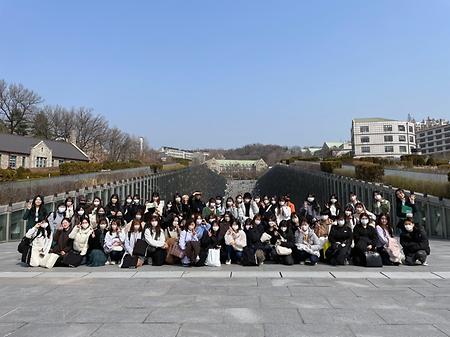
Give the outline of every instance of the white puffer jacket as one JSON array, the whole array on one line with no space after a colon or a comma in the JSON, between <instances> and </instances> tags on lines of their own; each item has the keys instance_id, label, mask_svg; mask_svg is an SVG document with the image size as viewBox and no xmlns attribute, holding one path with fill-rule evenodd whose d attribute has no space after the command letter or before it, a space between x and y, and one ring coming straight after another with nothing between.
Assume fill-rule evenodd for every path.
<instances>
[{"instance_id":1,"label":"white puffer jacket","mask_svg":"<svg viewBox=\"0 0 450 337\"><path fill-rule=\"evenodd\" d=\"M79 251L82 256L86 255L88 248L88 244L89 236L92 234L93 230L90 226L86 229L80 228L77 226L75 226L69 235L69 238L74 240L73 243L73 248L75 251Z\"/></svg>"}]
</instances>

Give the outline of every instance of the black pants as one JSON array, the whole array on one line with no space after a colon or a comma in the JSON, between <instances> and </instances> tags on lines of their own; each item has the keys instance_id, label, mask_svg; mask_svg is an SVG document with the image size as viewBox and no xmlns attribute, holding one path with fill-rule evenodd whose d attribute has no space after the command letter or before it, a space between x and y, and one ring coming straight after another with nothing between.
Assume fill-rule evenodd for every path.
<instances>
[{"instance_id":1,"label":"black pants","mask_svg":"<svg viewBox=\"0 0 450 337\"><path fill-rule=\"evenodd\" d=\"M341 246L331 247L327 250L325 255L326 255L327 260L330 264L334 266L339 265L343 265L345 264L345 260L349 258L350 252L350 246L346 245L348 246L343 247Z\"/></svg>"},{"instance_id":2,"label":"black pants","mask_svg":"<svg viewBox=\"0 0 450 337\"><path fill-rule=\"evenodd\" d=\"M386 266L393 265L392 260L391 262L390 257L389 255L383 247L377 247L377 250L380 255L381 256L383 265L388 265Z\"/></svg>"},{"instance_id":3,"label":"black pants","mask_svg":"<svg viewBox=\"0 0 450 337\"><path fill-rule=\"evenodd\" d=\"M427 256L427 254L425 250L418 250L417 252L413 253L409 253L405 254L405 264L408 265L413 265L417 262L415 261L419 261L422 263L426 262Z\"/></svg>"},{"instance_id":4,"label":"black pants","mask_svg":"<svg viewBox=\"0 0 450 337\"><path fill-rule=\"evenodd\" d=\"M167 253L165 249L160 248L156 248L156 250L152 252L147 254L148 257L151 258L153 267L154 266L161 266L164 264L166 257Z\"/></svg>"},{"instance_id":5,"label":"black pants","mask_svg":"<svg viewBox=\"0 0 450 337\"><path fill-rule=\"evenodd\" d=\"M118 263L120 262L123 256L124 252L123 250L121 251L111 251L110 254L109 252L110 260L115 262Z\"/></svg>"}]
</instances>

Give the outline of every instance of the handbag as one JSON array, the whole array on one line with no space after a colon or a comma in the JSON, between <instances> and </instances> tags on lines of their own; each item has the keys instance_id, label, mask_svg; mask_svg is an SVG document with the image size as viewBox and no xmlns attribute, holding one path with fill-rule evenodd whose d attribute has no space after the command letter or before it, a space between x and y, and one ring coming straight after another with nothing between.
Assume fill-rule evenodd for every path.
<instances>
[{"instance_id":1,"label":"handbag","mask_svg":"<svg viewBox=\"0 0 450 337\"><path fill-rule=\"evenodd\" d=\"M120 268L136 268L138 260L138 257L136 256L132 256L128 254L125 254L122 259L120 266Z\"/></svg>"},{"instance_id":2,"label":"handbag","mask_svg":"<svg viewBox=\"0 0 450 337\"><path fill-rule=\"evenodd\" d=\"M147 253L147 250L149 246L147 242L146 241L142 239L138 239L135 244L133 250L133 256L138 256L145 257Z\"/></svg>"},{"instance_id":3,"label":"handbag","mask_svg":"<svg viewBox=\"0 0 450 337\"><path fill-rule=\"evenodd\" d=\"M382 259L379 253L378 252L368 251L366 252L365 253L366 263L366 267L381 267L383 266L382 261Z\"/></svg>"},{"instance_id":4,"label":"handbag","mask_svg":"<svg viewBox=\"0 0 450 337\"><path fill-rule=\"evenodd\" d=\"M293 254L292 253L292 249L290 248L284 247L280 245L277 245L276 247L276 251L277 255L281 256L285 256Z\"/></svg>"},{"instance_id":5,"label":"handbag","mask_svg":"<svg viewBox=\"0 0 450 337\"><path fill-rule=\"evenodd\" d=\"M75 267L77 267L82 264L81 263L83 258L83 256L81 256L79 252L72 250L65 255L63 259L63 263L68 266Z\"/></svg>"},{"instance_id":6,"label":"handbag","mask_svg":"<svg viewBox=\"0 0 450 337\"><path fill-rule=\"evenodd\" d=\"M271 240L272 236L265 232L261 235L260 241L263 243L264 243Z\"/></svg>"},{"instance_id":7,"label":"handbag","mask_svg":"<svg viewBox=\"0 0 450 337\"><path fill-rule=\"evenodd\" d=\"M182 258L184 257L184 251L182 250L177 242L175 242L170 248L168 252L168 254L175 256L181 259Z\"/></svg>"},{"instance_id":8,"label":"handbag","mask_svg":"<svg viewBox=\"0 0 450 337\"><path fill-rule=\"evenodd\" d=\"M55 264L60 257L58 254L52 253L48 253L41 262L40 265L42 267L49 269L53 268Z\"/></svg>"},{"instance_id":9,"label":"handbag","mask_svg":"<svg viewBox=\"0 0 450 337\"><path fill-rule=\"evenodd\" d=\"M21 240L19 244L17 249L19 253L23 254L26 250L27 252L28 247L32 245L31 244L34 239L27 238L25 235Z\"/></svg>"},{"instance_id":10,"label":"handbag","mask_svg":"<svg viewBox=\"0 0 450 337\"><path fill-rule=\"evenodd\" d=\"M221 266L220 257L220 249L209 249L207 259L205 264L208 266L215 267L219 267Z\"/></svg>"}]
</instances>

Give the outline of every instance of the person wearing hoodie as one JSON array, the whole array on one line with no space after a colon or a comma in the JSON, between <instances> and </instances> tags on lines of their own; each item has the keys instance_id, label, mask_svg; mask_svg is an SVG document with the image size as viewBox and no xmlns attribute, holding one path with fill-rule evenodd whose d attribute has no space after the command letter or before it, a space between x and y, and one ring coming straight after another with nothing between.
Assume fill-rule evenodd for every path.
<instances>
[{"instance_id":1,"label":"person wearing hoodie","mask_svg":"<svg viewBox=\"0 0 450 337\"><path fill-rule=\"evenodd\" d=\"M404 220L404 230L401 234L400 238L400 242L404 252L405 256L405 265L414 265L416 264L427 265L427 256L430 255L430 248L428 238L425 230L423 226L417 225L413 222L412 218L408 218Z\"/></svg>"},{"instance_id":2,"label":"person wearing hoodie","mask_svg":"<svg viewBox=\"0 0 450 337\"><path fill-rule=\"evenodd\" d=\"M25 235L27 238L32 240L31 245L31 253L29 261L24 261L31 267L45 266L45 259L49 252L52 244L53 238L53 234L49 225L47 221L43 220L42 222L38 222L31 228L27 231Z\"/></svg>"},{"instance_id":3,"label":"person wearing hoodie","mask_svg":"<svg viewBox=\"0 0 450 337\"><path fill-rule=\"evenodd\" d=\"M365 266L366 262L365 253L369 251L376 251L377 238L378 238L375 228L369 225L370 219L368 214L362 213L360 216L359 223L355 227L353 231L354 245L352 252L352 256L354 265Z\"/></svg>"},{"instance_id":4,"label":"person wearing hoodie","mask_svg":"<svg viewBox=\"0 0 450 337\"><path fill-rule=\"evenodd\" d=\"M294 260L307 264L312 265L316 265L319 260L320 254L321 245L319 239L310 226L306 217L301 220L301 224L299 228L295 234L295 244L296 248L294 251Z\"/></svg>"},{"instance_id":5,"label":"person wearing hoodie","mask_svg":"<svg viewBox=\"0 0 450 337\"><path fill-rule=\"evenodd\" d=\"M353 236L351 228L347 225L343 214L337 217L337 221L331 228L328 238L330 245L325 254L327 260L330 264L334 266L339 265L343 265L348 264L350 256Z\"/></svg>"},{"instance_id":6,"label":"person wearing hoodie","mask_svg":"<svg viewBox=\"0 0 450 337\"><path fill-rule=\"evenodd\" d=\"M59 229L61 226L62 221L65 217L66 210L66 206L65 203L59 203L55 211L54 211L48 216L47 220L53 233L55 233L57 229Z\"/></svg>"}]
</instances>

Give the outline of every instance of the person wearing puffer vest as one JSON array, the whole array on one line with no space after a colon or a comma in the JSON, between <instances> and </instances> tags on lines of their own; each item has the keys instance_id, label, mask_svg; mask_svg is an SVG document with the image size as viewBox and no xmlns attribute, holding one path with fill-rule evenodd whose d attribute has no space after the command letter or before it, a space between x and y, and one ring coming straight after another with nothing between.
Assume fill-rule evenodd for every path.
<instances>
[{"instance_id":1,"label":"person wearing puffer vest","mask_svg":"<svg viewBox=\"0 0 450 337\"><path fill-rule=\"evenodd\" d=\"M88 250L88 244L89 238L93 231L90 225L88 217L84 217L81 222L81 223L74 227L68 237L73 240L73 250L79 252L81 256L85 256Z\"/></svg>"},{"instance_id":2,"label":"person wearing puffer vest","mask_svg":"<svg viewBox=\"0 0 450 337\"><path fill-rule=\"evenodd\" d=\"M33 240L31 244L31 254L29 264L29 266L33 267L37 267L41 265L49 252L53 239L53 235L50 228L48 222L44 220L28 230L25 236L28 238Z\"/></svg>"}]
</instances>

